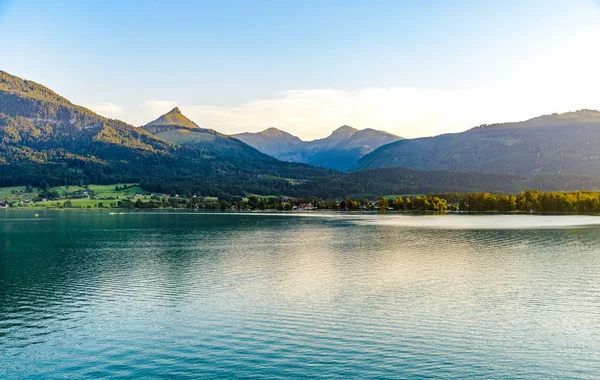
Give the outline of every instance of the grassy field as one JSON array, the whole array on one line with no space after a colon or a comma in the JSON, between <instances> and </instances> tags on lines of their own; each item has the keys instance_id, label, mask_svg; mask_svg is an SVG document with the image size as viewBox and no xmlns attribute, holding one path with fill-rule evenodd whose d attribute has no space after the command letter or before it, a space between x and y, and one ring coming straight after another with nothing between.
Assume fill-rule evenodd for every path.
<instances>
[{"instance_id":1,"label":"grassy field","mask_svg":"<svg viewBox=\"0 0 600 380\"><path fill-rule=\"evenodd\" d=\"M146 202L150 197L146 191L137 184L90 185L86 187L72 186L61 186L48 189L51 191L55 191L62 197L80 191L90 191L90 198L68 199L71 203L72 207L80 208L96 208L100 203L105 207L110 207L110 203L116 203L120 200L128 199L135 202L138 198ZM17 186L0 188L0 201L7 201L10 203L17 203L21 201L30 200L31 202L23 205L27 207L45 208L61 206L68 200L66 199L33 202L33 200L39 197L40 189L34 188L27 194L25 186ZM116 190L116 186L119 186L120 190ZM139 193L143 196L134 196Z\"/></svg>"},{"instance_id":2,"label":"grassy field","mask_svg":"<svg viewBox=\"0 0 600 380\"><path fill-rule=\"evenodd\" d=\"M28 193L25 192L26 186L8 187L0 188L0 202L7 201L12 204L17 204L21 201L31 201L20 205L20 207L43 208L49 208L64 207L65 202L70 202L72 208L97 208L101 203L104 208L116 207L117 202L124 200L129 200L135 203L138 199L144 202L150 201L150 194L137 184L130 183L126 184L120 184L77 186L62 186L50 188L49 191L58 193L61 199L56 200L38 201L33 200L40 198L40 189L34 188ZM248 202L248 197L254 196L265 201L282 198L292 198L290 197L271 195L263 195L247 193L243 200ZM202 200L206 202L217 202L220 200L216 197L206 197ZM89 197L82 193L88 191ZM134 194L141 194L139 197ZM119 190L115 190L118 185ZM157 195L162 197L162 193Z\"/></svg>"},{"instance_id":3,"label":"grassy field","mask_svg":"<svg viewBox=\"0 0 600 380\"><path fill-rule=\"evenodd\" d=\"M48 189L52 192L56 191L61 199L55 200L48 200L44 202L40 200L34 201L35 199L39 199L41 190L33 187L29 193L25 193L26 187L24 186L8 187L0 188L0 202L8 201L8 203L15 205L19 204L19 207L38 208L51 208L64 207L64 203L68 201L71 205L70 208L98 208L101 203L104 208L116 207L118 202L123 200L149 202L151 198L150 192L144 190L139 184L129 183L118 183L120 184L77 186L61 186ZM220 200L216 197L205 197L204 202L217 202ZM88 191L89 197L83 195L83 191ZM178 200L186 200L187 198L179 196ZM29 201L21 205L19 203L26 200ZM162 198L164 194L155 194ZM115 190L118 185L119 190ZM142 194L137 197L136 194ZM76 196L78 198L70 198Z\"/></svg>"},{"instance_id":4,"label":"grassy field","mask_svg":"<svg viewBox=\"0 0 600 380\"><path fill-rule=\"evenodd\" d=\"M112 184L110 185L90 185L86 188L87 187L69 186L64 186L52 188L51 190L56 190L59 194L63 195L67 193L71 193L77 191L83 191L88 190L94 193L95 196L106 197L110 197L123 196L129 194L133 195L134 194L139 193L143 194L147 192L138 185L136 184ZM127 189L115 190L116 186L123 187L127 187Z\"/></svg>"},{"instance_id":5,"label":"grassy field","mask_svg":"<svg viewBox=\"0 0 600 380\"><path fill-rule=\"evenodd\" d=\"M100 200L78 199L71 200L71 208L94 208L98 207L98 204L102 203L103 207L109 207L111 202L117 202L115 201ZM36 202L28 207L44 208L48 208L63 207L63 205L66 200L52 200L45 202Z\"/></svg>"},{"instance_id":6,"label":"grassy field","mask_svg":"<svg viewBox=\"0 0 600 380\"><path fill-rule=\"evenodd\" d=\"M37 189L34 188L32 192L28 193L25 193L25 186L17 186L13 187L8 187L0 188L0 201L5 202L5 201L12 202L18 201L22 199L31 199L37 197L38 193Z\"/></svg>"}]
</instances>

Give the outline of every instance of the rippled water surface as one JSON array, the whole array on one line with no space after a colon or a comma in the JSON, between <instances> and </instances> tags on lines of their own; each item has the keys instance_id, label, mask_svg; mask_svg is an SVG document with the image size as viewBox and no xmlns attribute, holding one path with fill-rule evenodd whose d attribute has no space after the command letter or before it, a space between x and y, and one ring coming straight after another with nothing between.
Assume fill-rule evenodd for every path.
<instances>
[{"instance_id":1,"label":"rippled water surface","mask_svg":"<svg viewBox=\"0 0 600 380\"><path fill-rule=\"evenodd\" d=\"M286 214L127 213L112 215L107 212L44 212L0 210L0 378L74 377L79 378L149 377L232 378L236 377L433 378L600 378L600 217L504 216L402 216L321 214L314 216Z\"/></svg>"}]
</instances>

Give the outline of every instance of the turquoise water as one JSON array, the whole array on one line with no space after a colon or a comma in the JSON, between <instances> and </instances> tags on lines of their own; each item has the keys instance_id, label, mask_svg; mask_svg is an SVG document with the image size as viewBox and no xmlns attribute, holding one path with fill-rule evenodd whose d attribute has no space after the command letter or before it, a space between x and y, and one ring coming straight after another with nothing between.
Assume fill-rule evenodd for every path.
<instances>
[{"instance_id":1,"label":"turquoise water","mask_svg":"<svg viewBox=\"0 0 600 380\"><path fill-rule=\"evenodd\" d=\"M118 377L291 378L314 377L353 378L600 378L600 217L483 216L419 216L332 214L224 214L159 212L114 214L98 211L53 212L0 210L0 378L111 378Z\"/></svg>"}]
</instances>

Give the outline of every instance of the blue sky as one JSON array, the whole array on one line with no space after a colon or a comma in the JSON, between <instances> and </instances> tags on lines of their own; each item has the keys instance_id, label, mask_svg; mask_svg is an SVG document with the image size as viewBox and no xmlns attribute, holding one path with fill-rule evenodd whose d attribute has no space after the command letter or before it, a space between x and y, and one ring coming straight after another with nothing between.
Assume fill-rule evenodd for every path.
<instances>
[{"instance_id":1,"label":"blue sky","mask_svg":"<svg viewBox=\"0 0 600 380\"><path fill-rule=\"evenodd\" d=\"M600 59L597 46L600 35L600 7L598 1L570 0L481 2L477 1L178 1L0 1L0 69L44 84L76 103L85 105L106 116L119 118L139 126L177 105L197 123L228 133L279 127L308 139L323 136L342 124L383 129L409 137L468 129L476 124L518 120L544 113L600 107L598 70Z\"/></svg>"}]
</instances>

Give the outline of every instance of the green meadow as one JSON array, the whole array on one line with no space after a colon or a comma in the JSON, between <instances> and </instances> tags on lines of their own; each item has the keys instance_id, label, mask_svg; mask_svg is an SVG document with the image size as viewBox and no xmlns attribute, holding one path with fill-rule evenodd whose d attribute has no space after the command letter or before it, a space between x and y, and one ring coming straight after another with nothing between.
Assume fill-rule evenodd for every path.
<instances>
[{"instance_id":1,"label":"green meadow","mask_svg":"<svg viewBox=\"0 0 600 380\"><path fill-rule=\"evenodd\" d=\"M82 186L61 186L48 189L48 192L55 192L62 198L67 198L69 199L49 200L45 202L39 199L42 192L40 188L30 188L28 193L26 186L4 187L0 189L0 202L16 203L25 202L22 207L50 208L59 207L63 207L65 202L70 202L72 208L95 208L100 206L105 207L111 207L111 204L115 204L120 200L128 199L134 201L140 198L143 202L150 199L150 194L137 184L133 183L125 184L96 185ZM86 197L82 193L86 191L89 193ZM140 196L135 196L135 194L143 194Z\"/></svg>"}]
</instances>

